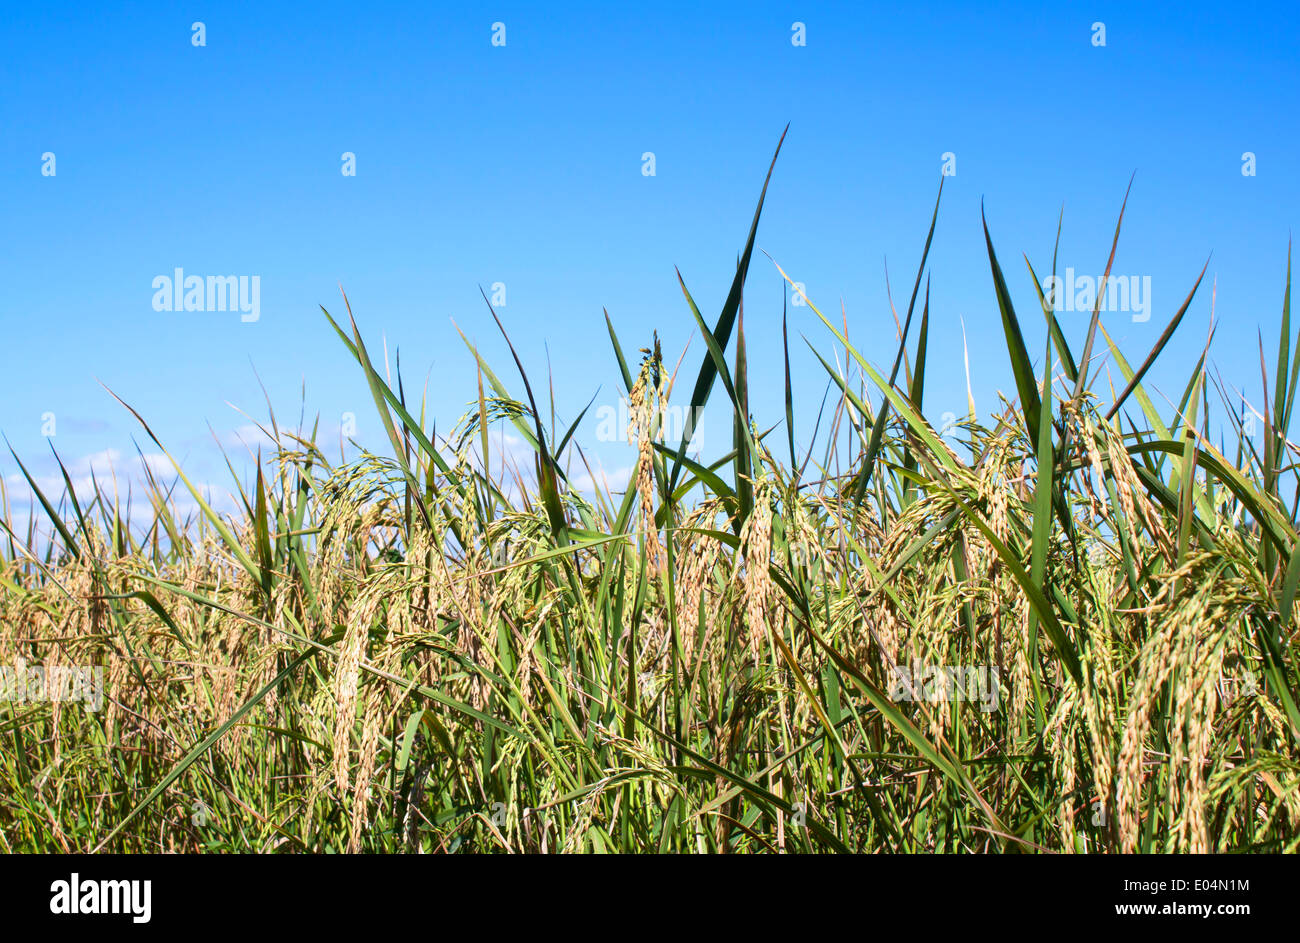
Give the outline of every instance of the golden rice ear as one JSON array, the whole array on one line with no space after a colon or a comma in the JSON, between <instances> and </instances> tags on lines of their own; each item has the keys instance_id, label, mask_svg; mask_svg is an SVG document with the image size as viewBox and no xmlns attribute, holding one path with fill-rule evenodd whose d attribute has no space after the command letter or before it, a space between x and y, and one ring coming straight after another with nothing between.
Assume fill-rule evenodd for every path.
<instances>
[{"instance_id":1,"label":"golden rice ear","mask_svg":"<svg viewBox=\"0 0 1300 943\"><path fill-rule=\"evenodd\" d=\"M771 487L766 479L760 479L754 494L754 508L742 532L742 542L744 547L746 611L751 649L755 659L761 659L763 646L769 632L778 630L772 623L772 582L769 570L771 564L772 538Z\"/></svg>"}]
</instances>

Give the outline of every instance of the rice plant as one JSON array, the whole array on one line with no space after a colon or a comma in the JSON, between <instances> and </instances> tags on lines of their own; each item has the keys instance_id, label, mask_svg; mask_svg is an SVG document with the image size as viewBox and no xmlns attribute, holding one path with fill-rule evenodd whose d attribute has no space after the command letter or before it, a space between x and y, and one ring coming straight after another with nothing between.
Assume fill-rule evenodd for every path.
<instances>
[{"instance_id":1,"label":"rice plant","mask_svg":"<svg viewBox=\"0 0 1300 943\"><path fill-rule=\"evenodd\" d=\"M954 437L941 437L922 407L930 313L926 262L940 207L936 202L892 359L875 365L810 298L802 325L831 385L808 451L797 452L787 329L784 416L751 416L742 301L764 199L760 197L727 299L710 325L683 281L680 287L705 349L696 375L679 377L650 336L626 347L606 315L608 340L628 397L637 462L626 490L581 490L570 480L586 460L576 430L545 423L522 350L501 370L465 343L479 373L476 406L446 433L372 355L353 316L324 315L366 380L387 439L353 460L332 461L314 429L265 423L275 447L237 494L239 513L220 514L175 461L175 478L148 480L148 526L108 487L46 495L15 454L35 501L24 524L6 501L0 580L0 666L101 667L103 710L38 697L0 702L0 850L149 852L1294 852L1300 844L1300 713L1297 709L1297 447L1288 439L1300 362L1291 342L1289 262L1281 301L1280 340L1258 449L1201 354L1175 409L1162 411L1143 381L1202 288L1198 277L1154 348L1132 359L1113 344L1096 308L1076 354L1040 286L1038 312L1017 312L986 226L989 269L1015 385L992 417L965 416ZM663 430L669 404L730 414L734 435L726 453L697 458ZM533 467L514 470L494 461L490 428L503 425L529 444ZM1047 349L1026 349L1023 318L1045 319ZM1101 355L1126 385L1102 392ZM1211 431L1211 402L1236 441ZM170 455L138 411L124 403L159 450Z\"/></svg>"}]
</instances>

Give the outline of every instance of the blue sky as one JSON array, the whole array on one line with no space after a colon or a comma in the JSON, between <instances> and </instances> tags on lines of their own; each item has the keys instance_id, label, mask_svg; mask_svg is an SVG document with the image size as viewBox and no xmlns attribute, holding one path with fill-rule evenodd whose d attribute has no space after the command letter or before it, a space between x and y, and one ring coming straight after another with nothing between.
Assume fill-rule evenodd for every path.
<instances>
[{"instance_id":1,"label":"blue sky","mask_svg":"<svg viewBox=\"0 0 1300 943\"><path fill-rule=\"evenodd\" d=\"M225 486L208 425L227 443L248 420L228 405L265 417L257 370L282 421L318 414L327 439L353 411L359 441L378 450L384 443L363 379L317 307L342 315L341 282L372 350L400 348L409 390L425 383L440 432L449 429L475 394L473 362L451 323L460 325L521 399L523 390L478 289L505 283L504 321L539 391L549 368L562 423L597 396L580 437L613 478L632 461L625 445L595 442L597 408L617 402L619 379L600 315L607 308L630 354L658 332L672 361L695 331L672 270L680 269L709 322L718 316L775 142L790 122L757 240L828 314L846 306L851 335L874 364L888 366L896 345L885 288L886 263L900 310L913 282L945 152L954 153L930 260L933 283L927 413L965 412L961 322L965 322L976 405L986 415L1012 386L980 225L981 199L1033 353L1042 351L1043 328L1021 252L1044 272L1064 205L1060 268L1100 274L1128 178L1137 171L1113 272L1151 278L1151 320L1104 317L1131 360L1145 355L1213 252L1207 279L1154 381L1175 401L1209 327L1210 285L1217 278L1216 366L1260 406L1257 330L1274 358L1289 235L1300 216L1297 25L1293 8L1184 4L1136 11L1121 3L884 6L810 3L644 4L136 4L123 9L7 3L0 24L1 311L7 380L0 429L39 476L53 473L41 416L55 414L58 452L80 472L156 451L98 380L132 403L198 479ZM765 255L755 254L745 312L759 426L781 420L780 278ZM154 311L152 279L181 267L187 274L259 276L260 318L245 324L237 312ZM806 308L790 309L800 440L804 445L827 378L797 334L831 355L830 336ZM719 401L701 431L705 454L725 451L730 429ZM683 401L705 350L697 336L683 365ZM1064 314L1067 333L1081 346L1087 314ZM12 501L23 497L8 454L0 462ZM191 45L193 22L205 23L206 46ZM794 22L805 23L806 46L791 45ZM341 174L343 152L355 154L356 176ZM1256 154L1256 176L1242 176L1245 151ZM1093 46L1093 22L1105 23L1106 46ZM505 23L506 45L492 45L494 22ZM42 175L43 154L55 154L56 175ZM642 174L644 152L655 153L655 176Z\"/></svg>"}]
</instances>

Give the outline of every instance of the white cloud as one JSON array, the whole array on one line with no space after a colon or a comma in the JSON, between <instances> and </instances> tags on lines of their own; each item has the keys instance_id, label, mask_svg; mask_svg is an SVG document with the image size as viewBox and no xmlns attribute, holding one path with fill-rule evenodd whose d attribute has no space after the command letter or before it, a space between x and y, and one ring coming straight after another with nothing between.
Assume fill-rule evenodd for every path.
<instances>
[{"instance_id":1,"label":"white cloud","mask_svg":"<svg viewBox=\"0 0 1300 943\"><path fill-rule=\"evenodd\" d=\"M179 483L172 461L163 453L143 453L124 458L118 449L109 448L64 461L73 490L83 511L90 506L97 485L110 507L115 503L126 513L128 494L131 499L129 524L133 527L149 526L155 514L147 497L148 471L160 487L170 491L172 512L180 521L199 513L199 506L183 483ZM33 488L20 470L4 476L4 489L11 515L10 524L19 535L25 533L34 511L39 533L48 537L49 522ZM73 513L67 501L67 484L56 463L51 458L42 460L39 468L29 463L27 468L41 493L56 509L63 505L65 520L73 520ZM195 486L206 501L220 514L235 511L239 505L231 491L197 480Z\"/></svg>"},{"instance_id":2,"label":"white cloud","mask_svg":"<svg viewBox=\"0 0 1300 943\"><path fill-rule=\"evenodd\" d=\"M255 450L260 446L264 448L275 445L274 440L263 431L261 427L253 423L246 423L237 427L221 437L224 445L246 447Z\"/></svg>"},{"instance_id":3,"label":"white cloud","mask_svg":"<svg viewBox=\"0 0 1300 943\"><path fill-rule=\"evenodd\" d=\"M598 464L592 469L593 473L589 473L584 470L580 475L576 473L570 476L570 483L573 488L585 494L593 494L597 489L598 484L600 492L620 492L626 490L630 482L635 466L624 466L607 472Z\"/></svg>"}]
</instances>

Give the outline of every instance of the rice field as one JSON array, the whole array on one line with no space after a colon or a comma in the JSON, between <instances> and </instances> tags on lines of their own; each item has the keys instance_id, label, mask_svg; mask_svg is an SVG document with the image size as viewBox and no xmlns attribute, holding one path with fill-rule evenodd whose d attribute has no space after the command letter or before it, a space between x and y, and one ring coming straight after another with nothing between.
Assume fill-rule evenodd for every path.
<instances>
[{"instance_id":1,"label":"rice field","mask_svg":"<svg viewBox=\"0 0 1300 943\"><path fill-rule=\"evenodd\" d=\"M1202 353L1172 410L1143 381L1204 286L1197 278L1152 350L1120 351L1093 310L1082 347L1070 348L1050 296L1029 311L1013 309L1008 282L1056 273L1003 266L985 229L991 283L1014 384L993 416L966 415L944 436L923 403L931 311L925 274L941 193L901 318L897 354L875 363L849 341L847 322L810 299L786 334L785 387L785 415L751 416L742 295L763 202L761 196L721 315L707 320L683 282L683 313L699 328L692 361L674 367L652 337L621 337L612 320L596 327L624 381L637 463L627 490L581 490L571 481L585 461L577 429L549 423L527 350L492 366L466 341L480 378L472 407L449 432L372 351L346 304L320 319L356 359L386 437L347 462L310 427L264 423L274 447L237 491L238 513L218 513L181 467L148 483L149 524L139 525L112 491L45 493L20 463L35 496L30 514L5 502L0 548L0 666L101 669L103 705L35 698L0 701L0 852L584 852L1294 852L1300 844L1300 712L1297 708L1297 448L1288 438L1300 367L1290 321L1290 269L1278 272L1280 344L1266 371L1267 401L1254 436ZM805 333L831 386L806 452L796 451L795 401L822 393L794 389L788 364ZM663 429L670 405L730 415L734 436L724 451L697 457ZM491 428L506 428L530 445L532 468L494 473ZM162 453L143 403L123 404ZM1029 350L1023 337L1043 319L1047 346Z\"/></svg>"}]
</instances>

